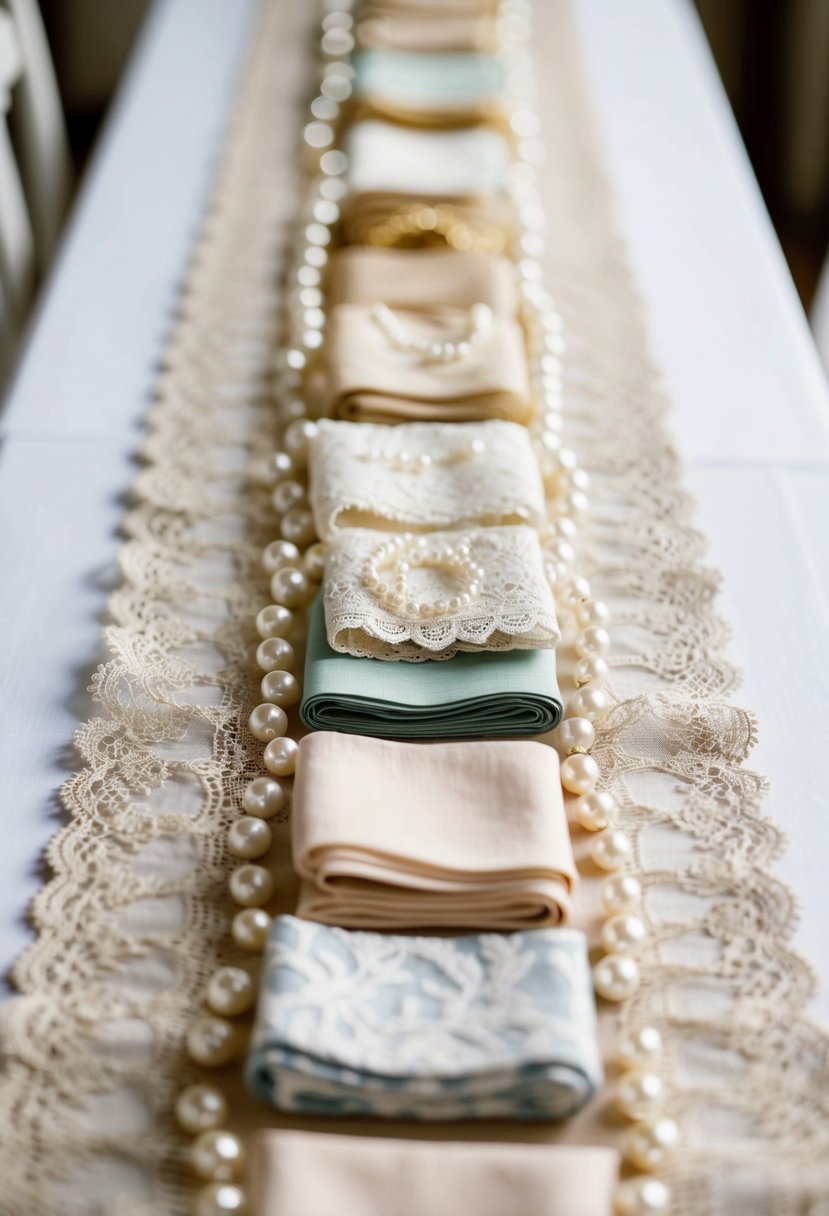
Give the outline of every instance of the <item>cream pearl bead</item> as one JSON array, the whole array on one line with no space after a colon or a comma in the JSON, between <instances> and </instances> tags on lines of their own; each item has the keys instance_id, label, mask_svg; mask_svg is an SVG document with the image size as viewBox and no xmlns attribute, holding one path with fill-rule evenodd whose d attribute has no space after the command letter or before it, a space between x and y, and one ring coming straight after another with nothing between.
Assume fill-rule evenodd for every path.
<instances>
[{"instance_id":1,"label":"cream pearl bead","mask_svg":"<svg viewBox=\"0 0 829 1216\"><path fill-rule=\"evenodd\" d=\"M287 776L293 774L296 766L297 752L297 744L295 740L285 737L272 740L266 747L263 756L263 761L267 770L277 776Z\"/></svg>"},{"instance_id":2,"label":"cream pearl bead","mask_svg":"<svg viewBox=\"0 0 829 1216\"><path fill-rule=\"evenodd\" d=\"M584 577L579 577L572 580L565 589L564 596L564 600L565 604L574 609L583 600L591 599L591 590L589 582Z\"/></svg>"},{"instance_id":3,"label":"cream pearl bead","mask_svg":"<svg viewBox=\"0 0 829 1216\"><path fill-rule=\"evenodd\" d=\"M627 999L635 993L640 983L640 973L636 961L628 955L610 954L601 959L593 969L593 982L597 993L607 1001L618 1002Z\"/></svg>"},{"instance_id":4,"label":"cream pearl bead","mask_svg":"<svg viewBox=\"0 0 829 1216\"><path fill-rule=\"evenodd\" d=\"M567 713L585 718L592 723L603 714L608 705L608 698L604 691L599 688L587 686L576 692L570 700Z\"/></svg>"},{"instance_id":5,"label":"cream pearl bead","mask_svg":"<svg viewBox=\"0 0 829 1216\"><path fill-rule=\"evenodd\" d=\"M207 1004L214 1013L224 1017L238 1016L248 1011L255 1004L256 994L256 984L251 975L241 967L223 966L216 971L208 982L206 996Z\"/></svg>"},{"instance_id":6,"label":"cream pearl bead","mask_svg":"<svg viewBox=\"0 0 829 1216\"><path fill-rule=\"evenodd\" d=\"M276 670L289 671L294 667L296 660L294 648L288 641L281 637L272 637L263 640L259 645L256 652L256 661L261 670L268 672Z\"/></svg>"},{"instance_id":7,"label":"cream pearl bead","mask_svg":"<svg viewBox=\"0 0 829 1216\"><path fill-rule=\"evenodd\" d=\"M194 1206L194 1216L246 1216L249 1211L246 1195L242 1188L234 1184L226 1183L211 1183L197 1193Z\"/></svg>"},{"instance_id":8,"label":"cream pearl bead","mask_svg":"<svg viewBox=\"0 0 829 1216\"><path fill-rule=\"evenodd\" d=\"M272 575L287 566L294 566L300 559L300 552L296 545L283 539L274 541L266 546L262 554L262 566L267 574Z\"/></svg>"},{"instance_id":9,"label":"cream pearl bead","mask_svg":"<svg viewBox=\"0 0 829 1216\"><path fill-rule=\"evenodd\" d=\"M252 952L259 952L263 950L267 943L273 923L273 918L261 908L247 908L235 915L232 923L231 930L234 942L242 949Z\"/></svg>"},{"instance_id":10,"label":"cream pearl bead","mask_svg":"<svg viewBox=\"0 0 829 1216\"><path fill-rule=\"evenodd\" d=\"M629 911L639 906L642 896L642 888L640 882L632 874L616 874L605 881L602 891L602 904L608 915L613 916Z\"/></svg>"},{"instance_id":11,"label":"cream pearl bead","mask_svg":"<svg viewBox=\"0 0 829 1216\"><path fill-rule=\"evenodd\" d=\"M661 1059L663 1047L661 1035L654 1026L644 1026L635 1031L629 1032L621 1036L616 1046L615 1053L616 1062L623 1068L642 1068L652 1066Z\"/></svg>"},{"instance_id":12,"label":"cream pearl bead","mask_svg":"<svg viewBox=\"0 0 829 1216\"><path fill-rule=\"evenodd\" d=\"M290 455L284 451L277 451L271 458L270 465L272 472L273 484L278 484L295 476L296 472L296 467L294 462Z\"/></svg>"},{"instance_id":13,"label":"cream pearl bead","mask_svg":"<svg viewBox=\"0 0 829 1216\"><path fill-rule=\"evenodd\" d=\"M204 1084L197 1084L186 1087L178 1096L175 1107L176 1120L183 1131L193 1135L219 1127L226 1121L228 1113L228 1105L224 1095L217 1087Z\"/></svg>"},{"instance_id":14,"label":"cream pearl bead","mask_svg":"<svg viewBox=\"0 0 829 1216\"><path fill-rule=\"evenodd\" d=\"M628 913L611 917L602 927L601 940L603 948L610 953L622 953L635 954L640 950L646 939L647 935L644 923L639 917Z\"/></svg>"},{"instance_id":15,"label":"cream pearl bead","mask_svg":"<svg viewBox=\"0 0 829 1216\"><path fill-rule=\"evenodd\" d=\"M265 607L259 612L256 618L256 628L261 638L266 639L274 637L285 637L291 630L294 618L290 610L282 605L271 604Z\"/></svg>"},{"instance_id":16,"label":"cream pearl bead","mask_svg":"<svg viewBox=\"0 0 829 1216\"><path fill-rule=\"evenodd\" d=\"M249 860L263 856L268 850L272 842L272 836L271 829L262 818L242 816L232 824L228 830L228 846L231 853L235 856Z\"/></svg>"},{"instance_id":17,"label":"cream pearl bead","mask_svg":"<svg viewBox=\"0 0 829 1216\"><path fill-rule=\"evenodd\" d=\"M616 800L608 791L594 791L578 797L574 807L576 819L580 826L589 832L601 831L613 822L613 817L617 808Z\"/></svg>"},{"instance_id":18,"label":"cream pearl bead","mask_svg":"<svg viewBox=\"0 0 829 1216\"><path fill-rule=\"evenodd\" d=\"M574 645L577 654L582 658L591 655L604 655L609 651L611 643L608 631L600 626L588 626L576 638Z\"/></svg>"},{"instance_id":19,"label":"cream pearl bead","mask_svg":"<svg viewBox=\"0 0 829 1216\"><path fill-rule=\"evenodd\" d=\"M219 1017L208 1015L201 1015L192 1022L187 1034L186 1043L189 1056L197 1063L205 1067L219 1067L228 1063L237 1056L243 1046L243 1037L239 1028Z\"/></svg>"},{"instance_id":20,"label":"cream pearl bead","mask_svg":"<svg viewBox=\"0 0 829 1216\"><path fill-rule=\"evenodd\" d=\"M679 1142L679 1129L674 1120L665 1117L644 1120L634 1126L626 1137L624 1149L626 1156L636 1168L645 1172L655 1172L664 1168L672 1158Z\"/></svg>"},{"instance_id":21,"label":"cream pearl bead","mask_svg":"<svg viewBox=\"0 0 829 1216\"><path fill-rule=\"evenodd\" d=\"M302 570L294 566L287 566L275 572L271 579L271 592L274 599L289 608L293 608L303 605L307 600L311 591L311 585Z\"/></svg>"},{"instance_id":22,"label":"cream pearl bead","mask_svg":"<svg viewBox=\"0 0 829 1216\"><path fill-rule=\"evenodd\" d=\"M580 688L588 683L597 689L606 682L609 677L609 667L605 659L598 656L588 656L579 660L575 667L574 678L576 686Z\"/></svg>"},{"instance_id":23,"label":"cream pearl bead","mask_svg":"<svg viewBox=\"0 0 829 1216\"><path fill-rule=\"evenodd\" d=\"M259 777L252 780L247 787L242 802L242 808L248 814L263 820L273 818L284 806L286 796L283 788L274 778Z\"/></svg>"},{"instance_id":24,"label":"cream pearl bead","mask_svg":"<svg viewBox=\"0 0 829 1216\"><path fill-rule=\"evenodd\" d=\"M301 467L306 463L309 444L314 441L318 433L318 428L315 423L306 419L297 419L286 428L284 435L284 447L297 466Z\"/></svg>"},{"instance_id":25,"label":"cream pearl bead","mask_svg":"<svg viewBox=\"0 0 829 1216\"><path fill-rule=\"evenodd\" d=\"M321 542L316 542L307 549L303 557L302 564L303 571L310 580L319 583L324 576L326 561L326 546Z\"/></svg>"},{"instance_id":26,"label":"cream pearl bead","mask_svg":"<svg viewBox=\"0 0 829 1216\"><path fill-rule=\"evenodd\" d=\"M634 1120L641 1120L655 1115L661 1106L664 1099L664 1088L661 1078L653 1072L641 1071L632 1071L625 1074L618 1082L615 1093L615 1104L623 1115Z\"/></svg>"},{"instance_id":27,"label":"cream pearl bead","mask_svg":"<svg viewBox=\"0 0 829 1216\"><path fill-rule=\"evenodd\" d=\"M617 1190L615 1202L615 1216L659 1216L669 1211L671 1195L668 1189L660 1180L652 1178L631 1178L622 1182Z\"/></svg>"},{"instance_id":28,"label":"cream pearl bead","mask_svg":"<svg viewBox=\"0 0 829 1216\"><path fill-rule=\"evenodd\" d=\"M301 695L300 686L295 676L288 671L277 669L266 674L261 683L262 696L268 701L286 709L297 703Z\"/></svg>"},{"instance_id":29,"label":"cream pearl bead","mask_svg":"<svg viewBox=\"0 0 829 1216\"><path fill-rule=\"evenodd\" d=\"M272 500L275 510L281 515L286 513L295 507L305 502L306 498L306 489L300 482L293 480L286 480L276 487L272 495Z\"/></svg>"},{"instance_id":30,"label":"cream pearl bead","mask_svg":"<svg viewBox=\"0 0 829 1216\"><path fill-rule=\"evenodd\" d=\"M579 603L575 610L575 616L578 626L583 629L589 626L606 626L610 618L610 612L608 606L602 601L585 600Z\"/></svg>"},{"instance_id":31,"label":"cream pearl bead","mask_svg":"<svg viewBox=\"0 0 829 1216\"><path fill-rule=\"evenodd\" d=\"M589 792L594 789L600 775L598 766L590 755L575 754L564 759L561 764L561 783L568 792L581 795Z\"/></svg>"},{"instance_id":32,"label":"cream pearl bead","mask_svg":"<svg viewBox=\"0 0 829 1216\"><path fill-rule=\"evenodd\" d=\"M314 541L316 537L316 531L313 516L309 510L299 507L293 507L283 517L280 524L280 533L284 539L303 547Z\"/></svg>"},{"instance_id":33,"label":"cream pearl bead","mask_svg":"<svg viewBox=\"0 0 829 1216\"><path fill-rule=\"evenodd\" d=\"M239 1177L243 1169L245 1156L243 1144L237 1135L222 1129L213 1129L205 1132L198 1136L190 1151L190 1160L193 1171L198 1177L206 1181L221 1182L229 1182Z\"/></svg>"},{"instance_id":34,"label":"cream pearl bead","mask_svg":"<svg viewBox=\"0 0 829 1216\"><path fill-rule=\"evenodd\" d=\"M285 734L288 723L287 715L283 709L271 703L263 703L256 707L252 712L249 718L249 727L253 735L259 740L266 743ZM280 639L268 639L274 641Z\"/></svg>"},{"instance_id":35,"label":"cream pearl bead","mask_svg":"<svg viewBox=\"0 0 829 1216\"><path fill-rule=\"evenodd\" d=\"M240 905L247 908L260 907L269 901L273 893L274 885L273 877L264 866L252 864L247 864L236 868L231 874L229 881L229 887L232 898Z\"/></svg>"},{"instance_id":36,"label":"cream pearl bead","mask_svg":"<svg viewBox=\"0 0 829 1216\"><path fill-rule=\"evenodd\" d=\"M574 750L588 752L595 742L595 731L590 721L584 718L574 717L566 720L559 725L556 732L556 744L567 754Z\"/></svg>"},{"instance_id":37,"label":"cream pearl bead","mask_svg":"<svg viewBox=\"0 0 829 1216\"><path fill-rule=\"evenodd\" d=\"M604 832L593 841L590 850L590 855L595 864L604 870L613 871L620 869L630 858L632 850L628 839L620 830L609 830Z\"/></svg>"}]
</instances>

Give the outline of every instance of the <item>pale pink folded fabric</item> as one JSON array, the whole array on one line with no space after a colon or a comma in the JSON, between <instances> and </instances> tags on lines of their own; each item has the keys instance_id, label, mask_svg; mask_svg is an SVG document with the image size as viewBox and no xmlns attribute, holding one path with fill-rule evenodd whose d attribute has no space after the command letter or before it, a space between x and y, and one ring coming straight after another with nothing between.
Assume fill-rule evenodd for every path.
<instances>
[{"instance_id":1,"label":"pale pink folded fabric","mask_svg":"<svg viewBox=\"0 0 829 1216\"><path fill-rule=\"evenodd\" d=\"M619 1169L619 1154L611 1148L586 1146L572 1147L503 1143L428 1142L266 1130L254 1139L251 1166L251 1184L254 1216L612 1216Z\"/></svg>"},{"instance_id":2,"label":"pale pink folded fabric","mask_svg":"<svg viewBox=\"0 0 829 1216\"><path fill-rule=\"evenodd\" d=\"M557 755L551 747L532 741L497 740L442 743L408 743L327 732L313 732L300 742L293 797L292 836L294 866L303 880L296 914L301 917L343 927L383 928L439 927L516 930L560 924L568 920L576 872L563 805Z\"/></svg>"}]
</instances>

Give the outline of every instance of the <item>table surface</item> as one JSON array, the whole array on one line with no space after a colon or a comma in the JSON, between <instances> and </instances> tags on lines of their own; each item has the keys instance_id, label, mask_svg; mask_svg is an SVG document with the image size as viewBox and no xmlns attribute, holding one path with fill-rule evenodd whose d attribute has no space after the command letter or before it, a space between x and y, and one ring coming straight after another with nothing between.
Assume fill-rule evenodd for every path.
<instances>
[{"instance_id":1,"label":"table surface","mask_svg":"<svg viewBox=\"0 0 829 1216\"><path fill-rule=\"evenodd\" d=\"M711 540L711 560L725 575L721 608L733 627L731 657L747 671L740 701L757 711L762 733L752 762L773 781L767 810L790 834L790 847L779 869L799 893L803 913L798 941L824 979L816 1010L829 1018L829 966L824 927L829 921L829 820L819 776L820 732L829 715L829 395L801 307L770 224L690 0L573 0L621 229L650 314L652 347L674 403L672 424L698 504L697 523ZM117 530L157 366L181 277L207 196L217 145L255 0L156 0L72 218L0 425L0 620L3 630L0 754L0 970L5 970L31 937L23 912L42 880L41 852L61 821L56 791L73 766L72 734L91 706L84 690L101 654L100 634L107 592L117 581Z\"/></svg>"}]
</instances>

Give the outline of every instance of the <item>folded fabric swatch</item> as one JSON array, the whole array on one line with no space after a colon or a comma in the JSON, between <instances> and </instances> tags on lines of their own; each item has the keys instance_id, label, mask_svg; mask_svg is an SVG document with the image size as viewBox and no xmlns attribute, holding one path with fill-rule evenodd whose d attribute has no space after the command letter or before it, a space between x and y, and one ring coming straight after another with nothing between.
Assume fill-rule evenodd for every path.
<instances>
[{"instance_id":1,"label":"folded fabric swatch","mask_svg":"<svg viewBox=\"0 0 829 1216\"><path fill-rule=\"evenodd\" d=\"M551 591L546 579L538 535L531 527L520 525L433 532L419 536L356 528L340 530L333 535L328 548L323 592L328 643L337 651L358 656L415 662L427 659L448 659L460 651L553 648L560 638Z\"/></svg>"},{"instance_id":2,"label":"folded fabric swatch","mask_svg":"<svg viewBox=\"0 0 829 1216\"><path fill-rule=\"evenodd\" d=\"M500 318L490 321L488 330L477 343L466 342L468 349L463 356L449 361L426 359L419 351L394 344L370 307L340 304L329 311L328 374L332 413L346 420L384 422L406 421L472 421L499 418L528 425L537 411L531 397L523 335L517 322ZM408 341L435 344L464 342L469 331L471 310L447 309L428 314L405 309L394 312L394 323L403 329Z\"/></svg>"},{"instance_id":3,"label":"folded fabric swatch","mask_svg":"<svg viewBox=\"0 0 829 1216\"><path fill-rule=\"evenodd\" d=\"M327 297L330 308L343 303L370 306L380 301L395 309L435 311L442 307L469 308L477 303L484 303L498 316L514 320L517 310L517 299L515 270L509 259L476 252L459 252L445 249L403 250L352 247L338 250L330 259Z\"/></svg>"},{"instance_id":4,"label":"folded fabric swatch","mask_svg":"<svg viewBox=\"0 0 829 1216\"><path fill-rule=\"evenodd\" d=\"M463 252L472 251L494 256L505 252L515 232L516 218L513 203L507 195L496 195L452 197L441 191L413 200L409 194L392 191L370 191L347 197L342 206L342 237L347 244L388 248L411 249L433 248Z\"/></svg>"},{"instance_id":5,"label":"folded fabric swatch","mask_svg":"<svg viewBox=\"0 0 829 1216\"><path fill-rule=\"evenodd\" d=\"M412 1216L578 1216L611 1216L621 1160L616 1150L606 1147L537 1145L504 1143L434 1142L268 1130L255 1136L251 1161L252 1191L256 1216Z\"/></svg>"},{"instance_id":6,"label":"folded fabric swatch","mask_svg":"<svg viewBox=\"0 0 829 1216\"><path fill-rule=\"evenodd\" d=\"M467 525L541 524L544 512L544 486L527 429L512 423L497 421L463 424L437 423L413 423L392 427L321 420L309 454L310 501L319 538L327 542L341 528L358 527L404 531L423 531Z\"/></svg>"},{"instance_id":7,"label":"folded fabric swatch","mask_svg":"<svg viewBox=\"0 0 829 1216\"><path fill-rule=\"evenodd\" d=\"M427 927L517 930L564 923L568 919L576 873L561 790L558 757L553 748L537 742L504 740L422 744L363 738L328 732L314 732L301 740L292 799L292 841L294 868L303 880L296 912L299 916L334 925L363 928L408 928Z\"/></svg>"},{"instance_id":8,"label":"folded fabric swatch","mask_svg":"<svg viewBox=\"0 0 829 1216\"><path fill-rule=\"evenodd\" d=\"M553 729L561 719L562 704L556 676L556 657L553 649L470 653L460 654L441 664L396 664L337 653L328 645L321 594L311 609L300 715L304 723L315 730L333 730L368 736L399 738L503 738L542 734Z\"/></svg>"},{"instance_id":9,"label":"folded fabric swatch","mask_svg":"<svg viewBox=\"0 0 829 1216\"><path fill-rule=\"evenodd\" d=\"M373 120L353 124L346 135L345 148L348 158L347 185L352 194L370 191L396 191L412 196L477 196L497 193L505 188L510 160L509 146L501 134L486 128L441 131L406 129L394 124Z\"/></svg>"},{"instance_id":10,"label":"folded fabric swatch","mask_svg":"<svg viewBox=\"0 0 829 1216\"><path fill-rule=\"evenodd\" d=\"M381 0L376 0L363 7L357 27L357 41L360 46L414 52L445 51L493 51L497 44L496 22L487 14L459 11L406 13L400 6L383 4Z\"/></svg>"},{"instance_id":11,"label":"folded fabric swatch","mask_svg":"<svg viewBox=\"0 0 829 1216\"><path fill-rule=\"evenodd\" d=\"M429 126L462 125L497 120L503 111L502 91L504 80L503 62L494 55L447 51L439 53L395 51L375 49L358 52L354 58L353 96L358 104L391 121Z\"/></svg>"},{"instance_id":12,"label":"folded fabric swatch","mask_svg":"<svg viewBox=\"0 0 829 1216\"><path fill-rule=\"evenodd\" d=\"M518 1119L557 1119L569 1117L592 1097L603 1076L595 1035L595 1012L585 936L571 929L542 929L518 934L478 934L452 938L405 936L345 930L287 916L277 917L265 955L256 1020L245 1074L251 1093L281 1109L315 1114L366 1115L423 1119L505 1118Z\"/></svg>"}]
</instances>

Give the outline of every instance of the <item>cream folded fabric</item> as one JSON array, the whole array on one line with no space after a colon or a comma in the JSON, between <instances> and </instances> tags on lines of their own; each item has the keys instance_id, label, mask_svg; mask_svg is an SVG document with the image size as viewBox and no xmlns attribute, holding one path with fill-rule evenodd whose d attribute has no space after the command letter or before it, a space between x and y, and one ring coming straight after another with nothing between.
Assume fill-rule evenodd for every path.
<instances>
[{"instance_id":1,"label":"cream folded fabric","mask_svg":"<svg viewBox=\"0 0 829 1216\"><path fill-rule=\"evenodd\" d=\"M341 528L359 527L400 531L426 531L470 525L540 524L544 514L544 486L527 429L513 423L498 421L462 424L440 423L408 423L396 427L321 420L309 454L309 496L318 536L326 542Z\"/></svg>"},{"instance_id":2,"label":"cream folded fabric","mask_svg":"<svg viewBox=\"0 0 829 1216\"><path fill-rule=\"evenodd\" d=\"M407 129L394 124L373 120L356 123L349 129L345 142L348 164L347 184L351 194L375 191L401 192L411 197L454 196L485 196L505 190L510 159L509 145L501 133L485 128L440 131Z\"/></svg>"},{"instance_id":3,"label":"cream folded fabric","mask_svg":"<svg viewBox=\"0 0 829 1216\"><path fill-rule=\"evenodd\" d=\"M328 370L332 413L347 420L385 422L409 420L434 421L473 421L499 417L526 425L534 418L522 332L516 322L496 317L488 336L471 347L467 355L450 362L427 362L416 352L396 349L366 306L341 304L330 311ZM461 341L469 322L467 311L447 308L438 315L399 310L395 315L412 339L425 339L437 343Z\"/></svg>"},{"instance_id":4,"label":"cream folded fabric","mask_svg":"<svg viewBox=\"0 0 829 1216\"><path fill-rule=\"evenodd\" d=\"M487 304L496 316L515 320L517 309L516 275L514 265L506 258L481 253L434 249L412 251L389 249L351 247L337 251L330 260L327 298L329 308L342 304L371 305L381 302L394 309L430 312L437 308L468 308L477 303Z\"/></svg>"},{"instance_id":5,"label":"cream folded fabric","mask_svg":"<svg viewBox=\"0 0 829 1216\"><path fill-rule=\"evenodd\" d=\"M444 51L493 51L497 45L497 27L492 17L487 14L453 12L426 14L408 14L397 6L388 6L380 2L366 5L357 26L357 39L359 47L415 52Z\"/></svg>"},{"instance_id":6,"label":"cream folded fabric","mask_svg":"<svg viewBox=\"0 0 829 1216\"><path fill-rule=\"evenodd\" d=\"M432 1142L266 1130L255 1137L251 1163L251 1181L255 1216L611 1216L620 1163L617 1151L605 1147L536 1145L505 1143Z\"/></svg>"},{"instance_id":7,"label":"cream folded fabric","mask_svg":"<svg viewBox=\"0 0 829 1216\"><path fill-rule=\"evenodd\" d=\"M313 732L300 742L292 805L292 843L294 867L303 880L296 915L328 924L362 928L466 928L518 930L567 922L576 874L561 790L558 758L553 748L537 742L502 740L421 744L360 737L330 732Z\"/></svg>"}]
</instances>

